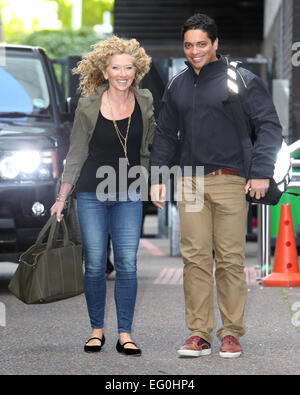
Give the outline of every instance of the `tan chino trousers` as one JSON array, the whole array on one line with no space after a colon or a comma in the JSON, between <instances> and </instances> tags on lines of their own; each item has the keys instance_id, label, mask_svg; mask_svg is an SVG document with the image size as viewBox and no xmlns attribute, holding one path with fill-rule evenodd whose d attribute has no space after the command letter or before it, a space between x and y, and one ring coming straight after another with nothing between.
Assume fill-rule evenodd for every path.
<instances>
[{"instance_id":1,"label":"tan chino trousers","mask_svg":"<svg viewBox=\"0 0 300 395\"><path fill-rule=\"evenodd\" d=\"M182 199L178 202L181 237L180 246L184 264L184 289L186 312L186 324L191 331L191 335L198 335L210 343L214 322L214 300L213 249L215 252L215 276L217 292L217 299L223 325L217 330L217 336L221 339L226 335L232 335L238 337L244 334L243 319L247 290L244 268L245 235L248 205L244 195L245 178L235 175L206 175L202 178L190 177L184 177L178 180L177 191L182 195Z\"/></svg>"}]
</instances>

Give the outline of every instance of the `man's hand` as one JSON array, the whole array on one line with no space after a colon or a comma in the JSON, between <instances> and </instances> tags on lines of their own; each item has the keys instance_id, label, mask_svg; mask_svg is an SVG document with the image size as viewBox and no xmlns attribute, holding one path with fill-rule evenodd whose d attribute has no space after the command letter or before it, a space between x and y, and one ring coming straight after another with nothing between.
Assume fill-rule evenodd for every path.
<instances>
[{"instance_id":1,"label":"man's hand","mask_svg":"<svg viewBox=\"0 0 300 395\"><path fill-rule=\"evenodd\" d=\"M245 194L249 193L251 197L255 197L257 199L263 198L265 195L269 187L270 182L269 179L249 179L245 187Z\"/></svg>"},{"instance_id":2,"label":"man's hand","mask_svg":"<svg viewBox=\"0 0 300 395\"><path fill-rule=\"evenodd\" d=\"M159 208L163 210L163 208L162 204L164 203L166 195L166 186L163 184L156 184L151 186L150 193L151 199L154 205Z\"/></svg>"}]
</instances>

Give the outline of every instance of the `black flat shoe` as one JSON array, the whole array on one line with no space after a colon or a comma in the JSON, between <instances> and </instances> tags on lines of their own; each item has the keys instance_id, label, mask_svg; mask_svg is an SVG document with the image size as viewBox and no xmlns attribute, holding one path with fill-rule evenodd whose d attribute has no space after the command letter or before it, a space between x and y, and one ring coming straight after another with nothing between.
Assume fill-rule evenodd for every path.
<instances>
[{"instance_id":1,"label":"black flat shoe","mask_svg":"<svg viewBox=\"0 0 300 395\"><path fill-rule=\"evenodd\" d=\"M122 345L121 346L119 339L116 345L116 350L120 353L122 353L126 355L137 356L141 356L142 352L141 349L137 348L137 349L129 348L127 348L123 347L127 344L133 344L137 347L137 345L133 342L126 342Z\"/></svg>"},{"instance_id":2,"label":"black flat shoe","mask_svg":"<svg viewBox=\"0 0 300 395\"><path fill-rule=\"evenodd\" d=\"M88 340L85 344L84 349L85 352L90 353L96 352L100 352L102 347L105 343L105 337L103 334L102 338L97 337L93 337ZM96 339L100 341L102 343L99 345L87 345L88 341L95 339Z\"/></svg>"}]
</instances>

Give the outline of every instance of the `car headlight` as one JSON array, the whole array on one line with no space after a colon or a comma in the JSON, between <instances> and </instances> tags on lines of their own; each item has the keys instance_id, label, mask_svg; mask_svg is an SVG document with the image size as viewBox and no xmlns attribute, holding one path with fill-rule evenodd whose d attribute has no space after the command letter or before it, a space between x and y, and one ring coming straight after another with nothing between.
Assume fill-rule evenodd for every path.
<instances>
[{"instance_id":1,"label":"car headlight","mask_svg":"<svg viewBox=\"0 0 300 395\"><path fill-rule=\"evenodd\" d=\"M33 151L21 150L19 151L8 151L0 153L0 178L4 180L14 180L18 181L25 180L34 180L38 179L43 180L48 180L57 177L56 157L55 152L49 151L40 152L38 151Z\"/></svg>"},{"instance_id":2,"label":"car headlight","mask_svg":"<svg viewBox=\"0 0 300 395\"><path fill-rule=\"evenodd\" d=\"M8 179L12 179L18 176L20 170L19 170L17 162L15 159L13 155L9 156L8 156L1 160L0 165L0 169L1 177L4 178Z\"/></svg>"}]
</instances>

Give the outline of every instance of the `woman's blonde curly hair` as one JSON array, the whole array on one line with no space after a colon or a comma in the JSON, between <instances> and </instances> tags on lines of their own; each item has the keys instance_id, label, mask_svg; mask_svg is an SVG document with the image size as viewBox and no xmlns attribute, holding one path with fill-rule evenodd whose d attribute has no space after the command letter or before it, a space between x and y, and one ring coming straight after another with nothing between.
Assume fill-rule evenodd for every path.
<instances>
[{"instance_id":1,"label":"woman's blonde curly hair","mask_svg":"<svg viewBox=\"0 0 300 395\"><path fill-rule=\"evenodd\" d=\"M132 85L137 88L140 81L149 70L150 69L151 57L149 57L136 39L123 39L114 35L113 36L93 45L93 50L90 52L84 55L83 59L77 64L77 67L72 70L73 74L79 74L79 88L82 92L82 96L88 96L96 92L97 87L105 83L106 82L103 73L107 68L113 55L120 54L127 54L132 56L134 65L136 70L135 77Z\"/></svg>"}]
</instances>

